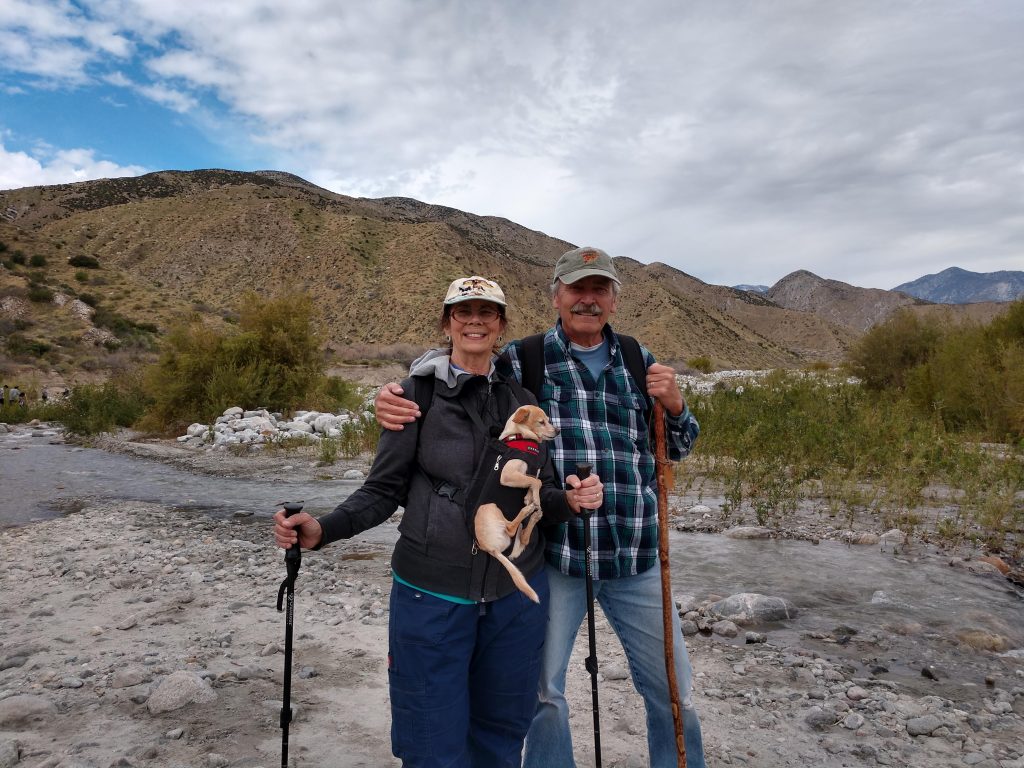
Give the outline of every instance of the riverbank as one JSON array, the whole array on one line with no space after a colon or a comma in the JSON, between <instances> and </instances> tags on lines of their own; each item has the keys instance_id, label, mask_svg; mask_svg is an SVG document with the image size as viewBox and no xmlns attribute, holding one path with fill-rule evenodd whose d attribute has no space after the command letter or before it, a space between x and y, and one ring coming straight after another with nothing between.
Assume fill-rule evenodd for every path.
<instances>
[{"instance_id":1,"label":"riverbank","mask_svg":"<svg viewBox=\"0 0 1024 768\"><path fill-rule=\"evenodd\" d=\"M150 503L104 501L59 518L0 532L0 648L0 767L103 768L110 766L271 766L279 764L283 616L274 608L283 570L280 553L270 542L268 520L252 516L222 519ZM886 656L886 637L841 626L782 645L775 640L787 622L737 626L738 638L725 626L688 637L709 765L788 766L898 765L1024 768L1024 658L964 643L961 652L986 671L972 697L947 697L939 681L909 686L872 671L860 660ZM298 584L293 699L299 710L291 731L291 752L299 766L391 766L385 661L389 556L397 522L381 525L371 539L360 538L304 555ZM603 764L620 768L645 766L643 706L633 690L621 649L599 611ZM168 454L195 470L238 473L323 472L312 457L249 457ZM593 765L589 678L584 670L585 638L580 636L570 668L569 693L578 764ZM689 619L710 627L712 595L675 595ZM747 631L759 633L766 642L742 643ZM780 595L799 606L801 595Z\"/></svg>"}]
</instances>

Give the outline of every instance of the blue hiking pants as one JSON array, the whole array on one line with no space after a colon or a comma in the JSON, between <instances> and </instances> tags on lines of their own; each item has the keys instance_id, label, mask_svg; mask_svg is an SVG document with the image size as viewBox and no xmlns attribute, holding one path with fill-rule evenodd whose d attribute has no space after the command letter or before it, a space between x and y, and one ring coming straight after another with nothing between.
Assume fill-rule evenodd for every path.
<instances>
[{"instance_id":1,"label":"blue hiking pants","mask_svg":"<svg viewBox=\"0 0 1024 768\"><path fill-rule=\"evenodd\" d=\"M537 707L539 673L548 613L548 582L543 568L528 581L542 600L539 606L517 591L489 604L456 604L394 581L390 597L389 680L392 715L392 751L407 768L520 768L523 742Z\"/></svg>"}]
</instances>

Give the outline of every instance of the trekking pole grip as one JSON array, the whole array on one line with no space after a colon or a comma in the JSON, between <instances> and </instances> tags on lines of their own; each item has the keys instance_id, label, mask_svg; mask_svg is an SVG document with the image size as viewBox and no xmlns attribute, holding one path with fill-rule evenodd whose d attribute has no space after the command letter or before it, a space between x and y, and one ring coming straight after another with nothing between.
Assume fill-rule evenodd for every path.
<instances>
[{"instance_id":1,"label":"trekking pole grip","mask_svg":"<svg viewBox=\"0 0 1024 768\"><path fill-rule=\"evenodd\" d=\"M285 502L281 505L285 512L285 517L288 518L300 512L303 508L303 503L299 502ZM286 562L300 557L300 546L297 542L287 549L285 556Z\"/></svg>"},{"instance_id":2,"label":"trekking pole grip","mask_svg":"<svg viewBox=\"0 0 1024 768\"><path fill-rule=\"evenodd\" d=\"M591 474L592 466L590 463L576 463L576 475L581 481L586 479ZM587 510L585 511L589 512L592 510Z\"/></svg>"}]
</instances>

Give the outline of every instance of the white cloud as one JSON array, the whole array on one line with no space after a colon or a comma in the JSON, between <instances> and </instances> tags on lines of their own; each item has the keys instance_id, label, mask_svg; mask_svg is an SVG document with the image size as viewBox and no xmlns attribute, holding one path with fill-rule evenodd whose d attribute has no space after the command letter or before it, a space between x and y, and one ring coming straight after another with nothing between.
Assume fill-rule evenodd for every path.
<instances>
[{"instance_id":1,"label":"white cloud","mask_svg":"<svg viewBox=\"0 0 1024 768\"><path fill-rule=\"evenodd\" d=\"M94 150L81 148L58 150L41 151L34 155L17 151L9 151L0 141L0 189L12 189L29 186L69 183L93 179L141 175L148 170L139 166L121 166L111 161L96 159Z\"/></svg>"},{"instance_id":2,"label":"white cloud","mask_svg":"<svg viewBox=\"0 0 1024 768\"><path fill-rule=\"evenodd\" d=\"M651 0L626 5L608 0L505 4L386 2L337 4L334 0L303 0L274 4L101 0L79 3L0 0L17 11L17 24L0 21L0 57L6 50L10 68L83 78L91 71L197 120L210 136L345 194L408 196L509 218L549 234L647 261L664 261L712 282L772 282L798 267L857 283L886 287L952 264L1024 268L1024 228L1017 210L1024 195L1024 68L1024 6L1010 0L967 5L953 0L824 4L811 0L742 5ZM197 115L199 97L222 103L221 114ZM28 54L42 40L39 64Z\"/></svg>"}]
</instances>

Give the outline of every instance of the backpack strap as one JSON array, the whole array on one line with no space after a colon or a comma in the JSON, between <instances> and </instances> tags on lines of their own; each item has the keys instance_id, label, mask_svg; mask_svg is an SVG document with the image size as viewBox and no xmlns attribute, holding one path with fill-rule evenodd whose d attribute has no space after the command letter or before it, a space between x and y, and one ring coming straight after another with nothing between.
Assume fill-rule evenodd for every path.
<instances>
[{"instance_id":1,"label":"backpack strap","mask_svg":"<svg viewBox=\"0 0 1024 768\"><path fill-rule=\"evenodd\" d=\"M539 403L543 386L544 366L544 345L545 333L540 333L522 338L520 347L521 353L520 361L522 382L522 386L534 395Z\"/></svg>"},{"instance_id":2,"label":"backpack strap","mask_svg":"<svg viewBox=\"0 0 1024 768\"><path fill-rule=\"evenodd\" d=\"M433 397L435 376L417 377L413 379L414 385L413 398L419 408L421 415L421 420L425 416L430 407Z\"/></svg>"},{"instance_id":3,"label":"backpack strap","mask_svg":"<svg viewBox=\"0 0 1024 768\"><path fill-rule=\"evenodd\" d=\"M653 406L647 393L646 384L647 372L644 358L640 344L635 338L627 335L617 334L625 366L638 386L645 400L648 404L648 410L652 410Z\"/></svg>"}]
</instances>

